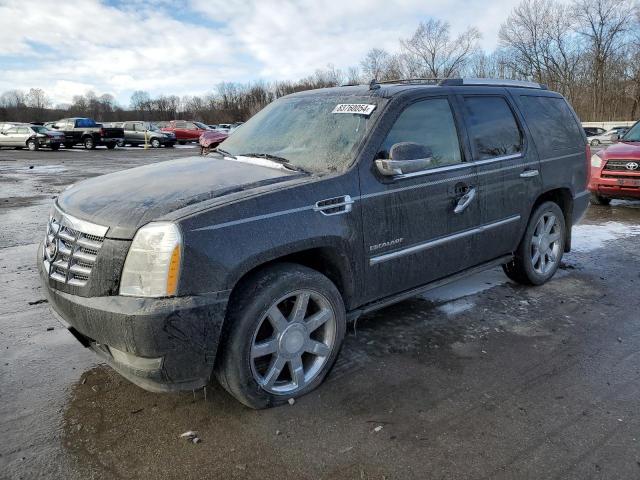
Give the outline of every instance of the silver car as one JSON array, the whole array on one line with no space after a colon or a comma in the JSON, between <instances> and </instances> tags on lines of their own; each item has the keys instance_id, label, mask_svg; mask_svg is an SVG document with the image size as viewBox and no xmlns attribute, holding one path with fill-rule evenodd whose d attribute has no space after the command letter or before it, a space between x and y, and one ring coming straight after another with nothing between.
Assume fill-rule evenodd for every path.
<instances>
[{"instance_id":1,"label":"silver car","mask_svg":"<svg viewBox=\"0 0 640 480\"><path fill-rule=\"evenodd\" d=\"M145 121L130 121L117 124L124 129L124 140L117 145L122 146L129 144L133 146L143 145L146 143L150 145L154 148L158 148L162 146L173 147L176 141L176 137L173 133L161 131L154 123Z\"/></svg>"},{"instance_id":2,"label":"silver car","mask_svg":"<svg viewBox=\"0 0 640 480\"><path fill-rule=\"evenodd\" d=\"M64 134L49 129L41 125L23 124L14 124L14 125L0 132L0 147L27 148L32 151L45 147L50 148L53 150L58 150L64 141Z\"/></svg>"}]
</instances>

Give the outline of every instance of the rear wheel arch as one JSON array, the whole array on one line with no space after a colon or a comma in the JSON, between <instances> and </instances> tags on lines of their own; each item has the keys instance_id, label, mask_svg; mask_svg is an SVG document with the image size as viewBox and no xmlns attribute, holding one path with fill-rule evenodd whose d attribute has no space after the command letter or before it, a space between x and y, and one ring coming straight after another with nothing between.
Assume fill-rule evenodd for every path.
<instances>
[{"instance_id":1,"label":"rear wheel arch","mask_svg":"<svg viewBox=\"0 0 640 480\"><path fill-rule=\"evenodd\" d=\"M548 201L551 201L557 204L563 212L566 227L565 232L564 252L569 252L571 248L571 227L573 223L573 208L574 202L572 193L570 189L565 187L557 188L548 190L538 196L538 197L532 206L527 224L539 205L540 205Z\"/></svg>"}]
</instances>

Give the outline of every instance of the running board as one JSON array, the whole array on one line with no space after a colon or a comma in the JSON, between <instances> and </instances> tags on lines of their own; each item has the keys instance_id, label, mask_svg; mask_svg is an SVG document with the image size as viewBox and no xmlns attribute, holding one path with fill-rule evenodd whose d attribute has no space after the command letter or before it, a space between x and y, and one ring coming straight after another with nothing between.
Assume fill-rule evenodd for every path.
<instances>
[{"instance_id":1,"label":"running board","mask_svg":"<svg viewBox=\"0 0 640 480\"><path fill-rule=\"evenodd\" d=\"M507 255L493 260L442 279L408 290L402 292L362 306L347 313L347 321L356 321L362 314L367 314L405 300L434 289L497 266L505 264L509 262L513 259L513 255Z\"/></svg>"}]
</instances>

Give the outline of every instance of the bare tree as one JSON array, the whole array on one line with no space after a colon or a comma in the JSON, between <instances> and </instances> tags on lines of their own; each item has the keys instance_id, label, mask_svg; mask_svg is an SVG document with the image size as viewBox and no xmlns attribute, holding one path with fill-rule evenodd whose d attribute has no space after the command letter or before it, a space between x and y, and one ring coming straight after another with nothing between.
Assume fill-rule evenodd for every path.
<instances>
[{"instance_id":1,"label":"bare tree","mask_svg":"<svg viewBox=\"0 0 640 480\"><path fill-rule=\"evenodd\" d=\"M629 27L629 13L633 11L633 5L627 0L574 0L574 14L579 23L578 32L587 40L589 57L591 61L592 79L592 90L591 94L594 115L601 117L605 115L606 80L608 68L621 49L625 48L628 42L627 34Z\"/></svg>"},{"instance_id":2,"label":"bare tree","mask_svg":"<svg viewBox=\"0 0 640 480\"><path fill-rule=\"evenodd\" d=\"M425 22L421 22L412 37L401 41L402 48L407 55L406 61L413 62L422 75L427 77L442 78L450 77L458 73L465 67L471 56L477 52L479 47L480 32L472 26L455 38L451 39L449 22L431 19Z\"/></svg>"}]
</instances>

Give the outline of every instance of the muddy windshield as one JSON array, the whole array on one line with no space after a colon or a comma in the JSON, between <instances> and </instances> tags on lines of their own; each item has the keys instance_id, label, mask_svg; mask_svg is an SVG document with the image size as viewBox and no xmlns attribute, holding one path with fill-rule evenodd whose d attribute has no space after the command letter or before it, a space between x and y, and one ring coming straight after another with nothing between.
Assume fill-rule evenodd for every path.
<instances>
[{"instance_id":1,"label":"muddy windshield","mask_svg":"<svg viewBox=\"0 0 640 480\"><path fill-rule=\"evenodd\" d=\"M221 144L221 149L234 156L254 154L276 157L302 170L315 173L342 171L349 167L354 160L355 150L368 132L374 120L382 108L384 99L372 97L336 96L313 95L306 97L283 98L272 103L261 111L235 131L230 137Z\"/></svg>"}]
</instances>

